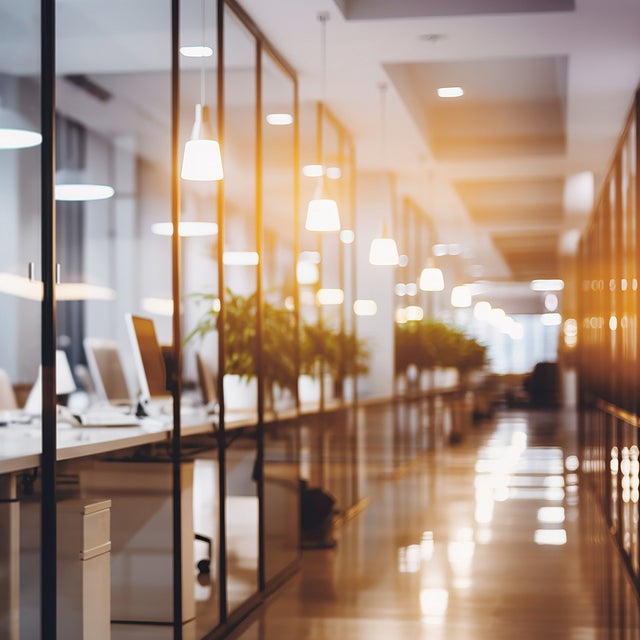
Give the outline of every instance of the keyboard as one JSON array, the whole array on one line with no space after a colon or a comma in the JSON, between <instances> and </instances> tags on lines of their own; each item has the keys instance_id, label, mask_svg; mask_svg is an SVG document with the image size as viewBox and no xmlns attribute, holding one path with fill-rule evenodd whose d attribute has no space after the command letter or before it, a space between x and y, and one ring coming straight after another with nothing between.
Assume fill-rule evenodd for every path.
<instances>
[{"instance_id":1,"label":"keyboard","mask_svg":"<svg viewBox=\"0 0 640 640\"><path fill-rule=\"evenodd\" d=\"M76 415L82 427L115 427L136 426L140 426L140 421L134 414L126 414L119 412L90 412Z\"/></svg>"}]
</instances>

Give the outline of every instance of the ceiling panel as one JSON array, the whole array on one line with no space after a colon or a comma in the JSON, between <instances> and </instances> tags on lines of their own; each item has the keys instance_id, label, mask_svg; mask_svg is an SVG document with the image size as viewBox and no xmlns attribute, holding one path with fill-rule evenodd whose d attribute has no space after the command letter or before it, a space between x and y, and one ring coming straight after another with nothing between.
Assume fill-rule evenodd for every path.
<instances>
[{"instance_id":1,"label":"ceiling panel","mask_svg":"<svg viewBox=\"0 0 640 640\"><path fill-rule=\"evenodd\" d=\"M567 58L563 56L529 58L493 59L393 64L386 65L386 69L433 152L438 161L522 157L563 154L566 147ZM438 87L461 87L465 94L459 98L445 99L438 97Z\"/></svg>"},{"instance_id":2,"label":"ceiling panel","mask_svg":"<svg viewBox=\"0 0 640 640\"><path fill-rule=\"evenodd\" d=\"M382 19L472 15L572 11L576 8L574 0L455 0L392 0L336 0L336 4L341 10L347 20L375 20Z\"/></svg>"},{"instance_id":3,"label":"ceiling panel","mask_svg":"<svg viewBox=\"0 0 640 640\"><path fill-rule=\"evenodd\" d=\"M502 254L510 269L514 280L526 281L541 278L555 278L560 277L557 253L558 239L558 233L538 233L510 235L494 235L493 240L496 247Z\"/></svg>"},{"instance_id":4,"label":"ceiling panel","mask_svg":"<svg viewBox=\"0 0 640 640\"><path fill-rule=\"evenodd\" d=\"M554 276L557 270L556 252L563 219L562 201L564 180L558 177L543 178L461 181L456 183L455 187L472 219L490 233L495 246L501 253L515 279L529 279Z\"/></svg>"},{"instance_id":5,"label":"ceiling panel","mask_svg":"<svg viewBox=\"0 0 640 640\"><path fill-rule=\"evenodd\" d=\"M509 229L512 231L519 226L525 232L533 226L561 227L563 215L563 199L564 179L559 177L548 178L514 179L475 181L459 181L455 183L456 190L474 221L491 231L495 228Z\"/></svg>"}]
</instances>

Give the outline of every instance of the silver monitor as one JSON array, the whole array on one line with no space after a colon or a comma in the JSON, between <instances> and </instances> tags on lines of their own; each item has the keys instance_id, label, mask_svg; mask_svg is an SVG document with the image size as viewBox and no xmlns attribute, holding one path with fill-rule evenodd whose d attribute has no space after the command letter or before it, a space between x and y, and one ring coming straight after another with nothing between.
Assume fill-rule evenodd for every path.
<instances>
[{"instance_id":1,"label":"silver monitor","mask_svg":"<svg viewBox=\"0 0 640 640\"><path fill-rule=\"evenodd\" d=\"M199 384L201 389L202 397L204 405L210 409L215 409L218 404L217 382L215 374L207 363L203 358L200 353L196 353L196 358Z\"/></svg>"},{"instance_id":2,"label":"silver monitor","mask_svg":"<svg viewBox=\"0 0 640 640\"><path fill-rule=\"evenodd\" d=\"M87 362L93 383L97 394L101 400L105 400L112 404L132 404L132 398L127 383L118 347L115 341L105 339L86 337L83 342Z\"/></svg>"},{"instance_id":3,"label":"silver monitor","mask_svg":"<svg viewBox=\"0 0 640 640\"><path fill-rule=\"evenodd\" d=\"M127 314L125 318L133 352L136 374L140 389L140 398L142 402L148 402L153 399L169 399L171 395L167 388L166 369L161 347L158 341L153 320L149 318Z\"/></svg>"}]
</instances>

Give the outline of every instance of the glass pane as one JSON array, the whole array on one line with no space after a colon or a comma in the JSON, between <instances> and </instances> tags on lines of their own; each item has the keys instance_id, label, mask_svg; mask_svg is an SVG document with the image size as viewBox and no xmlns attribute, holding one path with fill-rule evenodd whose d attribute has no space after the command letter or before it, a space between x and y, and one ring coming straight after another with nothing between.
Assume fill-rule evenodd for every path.
<instances>
[{"instance_id":1,"label":"glass pane","mask_svg":"<svg viewBox=\"0 0 640 640\"><path fill-rule=\"evenodd\" d=\"M254 38L229 9L225 9L225 146L224 153L226 169L224 194L225 234L224 258L225 268L225 302L226 308L224 393L227 430L231 430L241 425L255 425L257 421L256 342L257 315L256 310L257 266L256 193L256 44ZM257 480L254 470L257 453L256 440L253 433L247 435L243 433L226 449L227 479L226 507L227 593L229 611L235 609L258 589L258 513Z\"/></svg>"},{"instance_id":2,"label":"glass pane","mask_svg":"<svg viewBox=\"0 0 640 640\"><path fill-rule=\"evenodd\" d=\"M40 481L31 464L17 463L15 459L25 454L37 455L41 448L41 410L37 387L34 401L24 408L28 393L38 378L41 353L41 283L29 281L29 262L35 266L34 281L41 279L40 121L40 2L33 0L18 3L2 0L0 4L0 48L1 54L0 89L0 200L2 204L2 233L0 239L0 317L3 323L0 338L0 415L11 424L0 429L0 605L0 637L40 639Z\"/></svg>"},{"instance_id":3,"label":"glass pane","mask_svg":"<svg viewBox=\"0 0 640 640\"><path fill-rule=\"evenodd\" d=\"M299 539L299 519L297 465L297 441L295 397L297 383L294 305L295 244L294 231L295 208L294 195L294 83L268 55L262 55L263 165L263 229L264 247L263 256L265 391L267 411L264 440L265 573L267 581L291 564L298 557Z\"/></svg>"},{"instance_id":4,"label":"glass pane","mask_svg":"<svg viewBox=\"0 0 640 640\"><path fill-rule=\"evenodd\" d=\"M142 621L148 638L172 637L173 607L172 466L163 443L172 427L172 401L167 385L161 347L172 343L172 270L171 229L152 226L171 220L171 4L144 0L132 4L123 0L99 0L91 3L57 3L57 249L61 272L58 300L58 347L66 356L74 391L58 400L86 424L130 422L126 427L80 431L67 427L73 421L67 409L59 412L59 445L68 459L63 470L79 479L69 494L90 504L110 498L110 613L113 639L133 637ZM181 555L184 568L183 620L194 618L194 576L191 491L193 464L184 464L181 474L185 539ZM97 441L108 459L75 460L77 445ZM151 445L127 450L132 435L144 433ZM69 194L74 185L84 185L85 195ZM90 197L86 194L87 184L103 187ZM148 415L136 423L136 409ZM59 616L71 625L75 616ZM132 323L126 319L128 313L139 319ZM78 635L68 630L62 637Z\"/></svg>"},{"instance_id":5,"label":"glass pane","mask_svg":"<svg viewBox=\"0 0 640 640\"><path fill-rule=\"evenodd\" d=\"M321 386L320 363L315 330L319 320L319 308L316 297L320 284L322 234L306 229L307 210L311 200L318 197L322 193L324 169L318 131L318 105L314 103L302 104L299 110L300 155L302 164L300 182L299 225L300 233L299 242L300 250L296 267L296 275L299 287L301 358L301 367L299 381L299 396L302 411L314 411L320 407Z\"/></svg>"},{"instance_id":6,"label":"glass pane","mask_svg":"<svg viewBox=\"0 0 640 640\"><path fill-rule=\"evenodd\" d=\"M188 409L203 405L207 412L205 422L216 418L218 403L218 344L217 321L220 306L218 284L218 193L220 182L216 180L198 181L183 178L180 184L181 206L181 239L184 347L183 352L183 406L187 404ZM195 582L196 638L203 637L217 626L220 620L219 523L219 477L218 452L212 429L208 438L199 438L194 463L193 500L194 562L198 570ZM217 78L218 50L216 39L215 3L204 3L199 0L182 0L181 5L180 63L181 101L180 144L182 166L186 144L190 140L196 116L196 105L203 105L207 108L214 141L218 141ZM194 415L183 419L183 428L194 421ZM190 446L188 437L184 446Z\"/></svg>"}]
</instances>

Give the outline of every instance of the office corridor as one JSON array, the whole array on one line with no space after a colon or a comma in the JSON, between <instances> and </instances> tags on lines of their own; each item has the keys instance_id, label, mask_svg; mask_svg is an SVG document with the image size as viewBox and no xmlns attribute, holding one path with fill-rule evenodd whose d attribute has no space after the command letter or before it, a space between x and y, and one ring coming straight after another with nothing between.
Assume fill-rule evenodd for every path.
<instances>
[{"instance_id":1,"label":"office corridor","mask_svg":"<svg viewBox=\"0 0 640 640\"><path fill-rule=\"evenodd\" d=\"M232 636L243 640L324 639L534 640L640 639L639 604L616 549L588 489L580 486L576 470L576 416L571 412L504 410L492 419L473 426L460 445L439 446L411 459L395 427L392 447L387 435L393 428L393 409L385 407L362 410L367 436L363 494L371 500L364 511L338 529L336 549L304 551L301 571Z\"/></svg>"}]
</instances>

